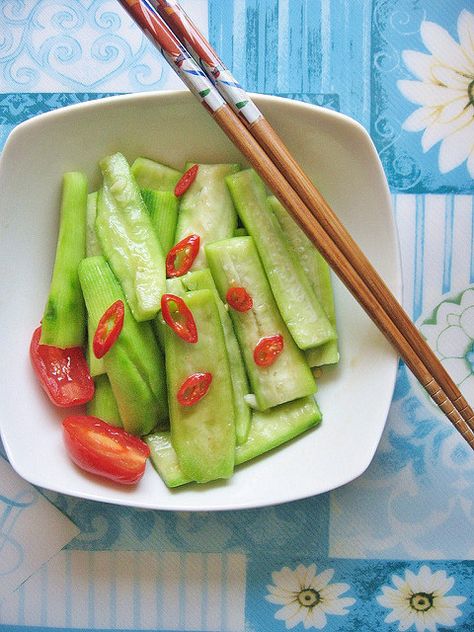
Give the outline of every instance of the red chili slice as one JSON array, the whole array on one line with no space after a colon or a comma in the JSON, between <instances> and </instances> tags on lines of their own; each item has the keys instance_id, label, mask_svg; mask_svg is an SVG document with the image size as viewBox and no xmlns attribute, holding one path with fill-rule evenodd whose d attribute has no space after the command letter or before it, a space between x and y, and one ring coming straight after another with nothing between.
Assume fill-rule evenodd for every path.
<instances>
[{"instance_id":1,"label":"red chili slice","mask_svg":"<svg viewBox=\"0 0 474 632\"><path fill-rule=\"evenodd\" d=\"M47 394L52 403L59 407L70 407L83 404L91 400L94 395L94 383L90 373L88 365L81 347L63 349L53 346L40 344L41 332L41 327L37 327L33 334L30 346L30 356L33 367L42 387Z\"/></svg>"},{"instance_id":2,"label":"red chili slice","mask_svg":"<svg viewBox=\"0 0 474 632\"><path fill-rule=\"evenodd\" d=\"M283 350L284 342L283 336L279 334L265 337L260 340L256 346L253 354L255 363L259 366L266 367L272 365Z\"/></svg>"},{"instance_id":3,"label":"red chili slice","mask_svg":"<svg viewBox=\"0 0 474 632\"><path fill-rule=\"evenodd\" d=\"M182 196L189 188L196 178L198 172L199 166L198 164L195 164L185 172L177 183L174 190L174 194L178 197Z\"/></svg>"},{"instance_id":4,"label":"red chili slice","mask_svg":"<svg viewBox=\"0 0 474 632\"><path fill-rule=\"evenodd\" d=\"M69 455L73 462L85 471L105 477L119 483L130 485L135 483L142 477L145 470L146 461L150 454L150 450L146 443L122 429L110 425L96 417L84 415L72 415L63 420L63 437Z\"/></svg>"},{"instance_id":5,"label":"red chili slice","mask_svg":"<svg viewBox=\"0 0 474 632\"><path fill-rule=\"evenodd\" d=\"M212 374L208 372L202 373L197 372L191 375L183 382L177 394L177 401L183 406L192 406L202 399L207 393L212 381Z\"/></svg>"},{"instance_id":6,"label":"red chili slice","mask_svg":"<svg viewBox=\"0 0 474 632\"><path fill-rule=\"evenodd\" d=\"M102 358L110 349L117 339L122 329L124 320L124 304L122 300L116 300L105 312L99 321L93 340L93 349L94 355L98 358Z\"/></svg>"},{"instance_id":7,"label":"red chili slice","mask_svg":"<svg viewBox=\"0 0 474 632\"><path fill-rule=\"evenodd\" d=\"M235 310L240 312L244 312L248 311L252 308L253 304L253 300L244 287L230 287L226 295L226 300L229 305Z\"/></svg>"},{"instance_id":8,"label":"red chili slice","mask_svg":"<svg viewBox=\"0 0 474 632\"><path fill-rule=\"evenodd\" d=\"M192 234L182 240L169 251L166 258L166 272L168 277L176 277L181 276L188 272L192 265L198 253L200 245L200 235Z\"/></svg>"},{"instance_id":9,"label":"red chili slice","mask_svg":"<svg viewBox=\"0 0 474 632\"><path fill-rule=\"evenodd\" d=\"M161 300L161 309L163 318L166 324L168 324L175 333L188 343L196 343L198 339L198 335L196 326L192 312L185 303L181 297L171 294L163 294Z\"/></svg>"}]
</instances>

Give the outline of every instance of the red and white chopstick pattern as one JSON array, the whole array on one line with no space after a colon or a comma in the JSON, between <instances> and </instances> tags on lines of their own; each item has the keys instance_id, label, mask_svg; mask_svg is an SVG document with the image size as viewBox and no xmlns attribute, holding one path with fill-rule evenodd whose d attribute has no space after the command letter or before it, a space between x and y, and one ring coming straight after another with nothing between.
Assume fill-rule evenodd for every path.
<instances>
[{"instance_id":1,"label":"red and white chopstick pattern","mask_svg":"<svg viewBox=\"0 0 474 632\"><path fill-rule=\"evenodd\" d=\"M158 47L166 60L179 76L191 92L197 96L203 104L207 106L211 112L215 112L225 105L225 101L204 72L170 29L156 7L157 3L150 0L118 0L154 45Z\"/></svg>"},{"instance_id":2,"label":"red and white chopstick pattern","mask_svg":"<svg viewBox=\"0 0 474 632\"><path fill-rule=\"evenodd\" d=\"M209 78L215 85L224 98L235 111L245 119L248 124L252 124L261 118L262 114L244 89L233 76L190 19L176 0L148 0L156 8L173 30L177 33L189 52L204 70Z\"/></svg>"}]
</instances>

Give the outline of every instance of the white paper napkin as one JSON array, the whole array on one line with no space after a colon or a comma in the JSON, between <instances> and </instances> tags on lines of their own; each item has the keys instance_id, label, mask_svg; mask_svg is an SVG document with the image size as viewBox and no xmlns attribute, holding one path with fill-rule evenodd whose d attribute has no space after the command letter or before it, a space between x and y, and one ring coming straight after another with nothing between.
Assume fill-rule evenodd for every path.
<instances>
[{"instance_id":1,"label":"white paper napkin","mask_svg":"<svg viewBox=\"0 0 474 632\"><path fill-rule=\"evenodd\" d=\"M8 462L0 456L0 601L13 591L56 554L79 533L79 529L65 516L48 501L31 485L16 474Z\"/></svg>"}]
</instances>

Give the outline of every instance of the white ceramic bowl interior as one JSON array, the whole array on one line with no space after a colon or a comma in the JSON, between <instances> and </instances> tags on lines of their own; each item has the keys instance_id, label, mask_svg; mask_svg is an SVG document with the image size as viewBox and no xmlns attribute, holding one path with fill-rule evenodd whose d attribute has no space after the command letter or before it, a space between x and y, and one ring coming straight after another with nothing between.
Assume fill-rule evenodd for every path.
<instances>
[{"instance_id":1,"label":"white ceramic bowl interior","mask_svg":"<svg viewBox=\"0 0 474 632\"><path fill-rule=\"evenodd\" d=\"M367 468L379 442L391 400L396 374L397 356L340 282L334 280L341 353L340 366L325 371L316 396L323 413L323 425L287 445L236 470L232 480L201 486L194 485L171 491L166 488L149 463L143 480L132 490L86 475L71 464L62 444L61 420L66 414L53 408L38 384L30 366L28 348L32 332L39 323L47 295L56 244L59 200L62 172L82 169L90 179L90 191L99 185L98 160L108 153L120 151L131 161L138 156L145 156L181 168L185 161L214 162L245 161L195 99L187 91L120 96L76 105L41 115L18 126L8 138L0 163L1 246L0 311L3 356L1 366L2 411L0 421L1 437L12 466L25 479L41 487L84 498L146 508L174 510L219 510L261 506L294 500L322 493L351 481ZM255 100L397 296L402 292L397 241L386 180L377 153L366 131L355 121L332 111L285 99L255 95Z\"/></svg>"}]
</instances>

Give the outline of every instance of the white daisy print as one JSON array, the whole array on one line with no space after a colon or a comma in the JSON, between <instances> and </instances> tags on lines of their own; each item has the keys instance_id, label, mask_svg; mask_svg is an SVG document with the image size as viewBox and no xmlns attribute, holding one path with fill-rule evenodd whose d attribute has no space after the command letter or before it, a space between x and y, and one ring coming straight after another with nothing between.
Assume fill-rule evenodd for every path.
<instances>
[{"instance_id":1,"label":"white daisy print","mask_svg":"<svg viewBox=\"0 0 474 632\"><path fill-rule=\"evenodd\" d=\"M382 595L377 596L377 603L392 610L385 619L386 623L400 622L397 629L401 632L415 628L417 632L436 632L437 625L448 626L454 626L457 618L463 613L456 607L467 600L464 596L446 596L446 593L454 586L454 579L441 570L432 573L428 566L423 565L417 575L407 569L403 578L393 574L392 579L395 588L388 586L382 586Z\"/></svg>"},{"instance_id":2,"label":"white daisy print","mask_svg":"<svg viewBox=\"0 0 474 632\"><path fill-rule=\"evenodd\" d=\"M347 597L340 597L351 587L345 583L330 583L334 573L334 569L327 569L318 574L316 572L316 565L312 564L307 567L300 563L294 571L287 567L272 573L273 585L266 586L269 593L265 598L271 603L283 606L275 614L275 618L284 621L287 629L291 629L302 622L304 629L314 628L323 629L327 623L327 615L348 615L347 609L355 603L355 599Z\"/></svg>"},{"instance_id":3,"label":"white daisy print","mask_svg":"<svg viewBox=\"0 0 474 632\"><path fill-rule=\"evenodd\" d=\"M458 17L457 28L459 42L455 41L446 30L434 22L422 21L420 30L422 41L430 54L412 50L405 50L402 54L405 65L418 80L398 80L398 88L407 99L420 106L403 122L403 129L413 133L424 130L421 142L423 151L427 152L440 141L439 158L439 168L441 173L447 173L467 161L467 169L474 178L474 14L464 9Z\"/></svg>"}]
</instances>

